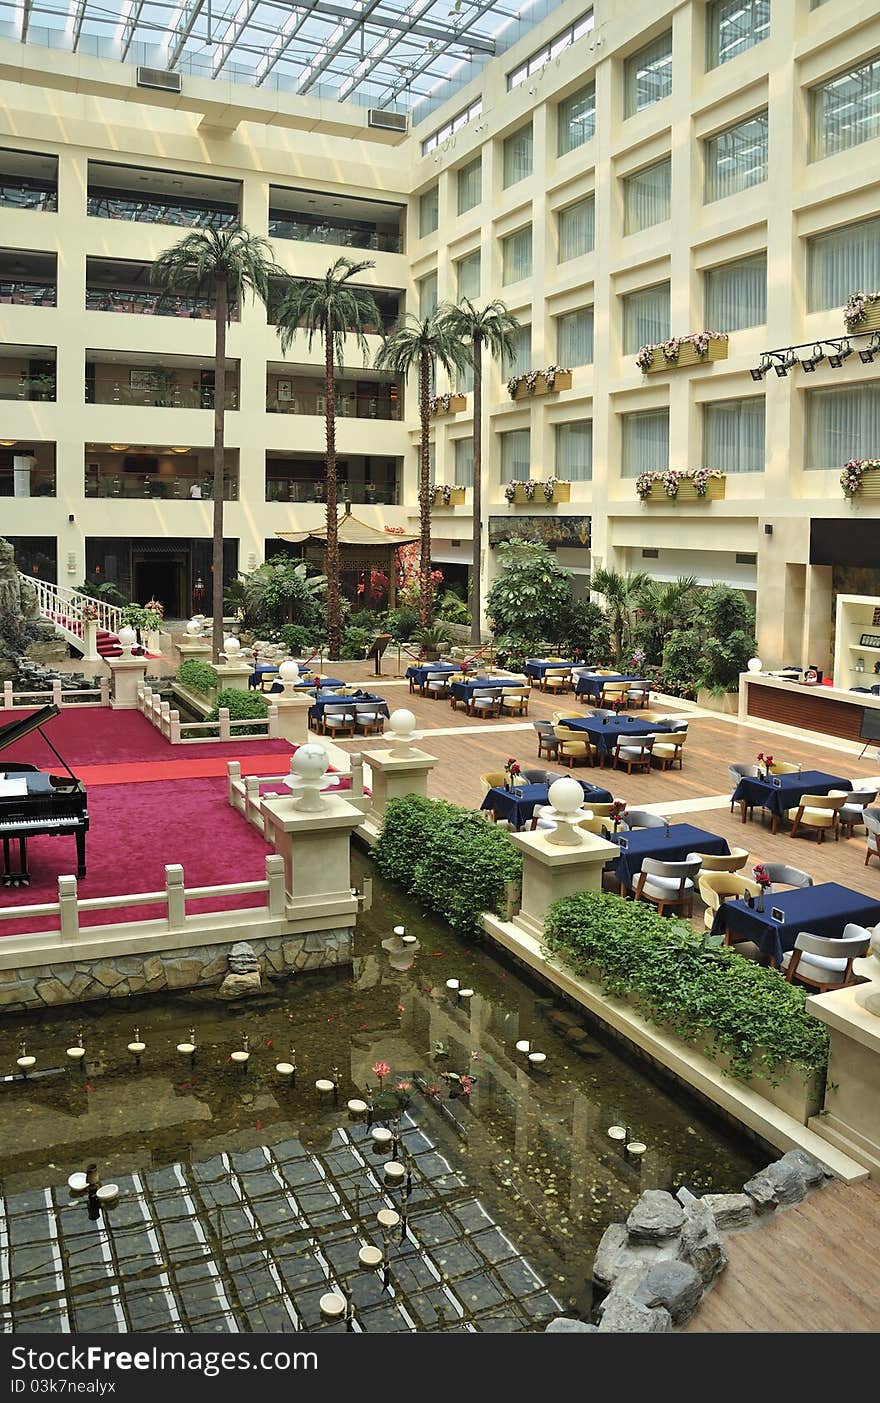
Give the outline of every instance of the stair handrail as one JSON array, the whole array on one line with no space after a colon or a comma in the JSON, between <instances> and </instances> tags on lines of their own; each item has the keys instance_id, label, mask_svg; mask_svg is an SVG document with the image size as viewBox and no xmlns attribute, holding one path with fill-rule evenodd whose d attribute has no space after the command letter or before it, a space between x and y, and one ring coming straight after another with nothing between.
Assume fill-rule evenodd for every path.
<instances>
[{"instance_id":1,"label":"stair handrail","mask_svg":"<svg viewBox=\"0 0 880 1403\"><path fill-rule=\"evenodd\" d=\"M99 629L116 636L122 624L122 608L94 598L71 587L56 585L50 582L19 571L20 578L35 590L40 613L54 622L58 622L71 633L81 636L83 624L83 607L88 606L86 617L94 618Z\"/></svg>"}]
</instances>

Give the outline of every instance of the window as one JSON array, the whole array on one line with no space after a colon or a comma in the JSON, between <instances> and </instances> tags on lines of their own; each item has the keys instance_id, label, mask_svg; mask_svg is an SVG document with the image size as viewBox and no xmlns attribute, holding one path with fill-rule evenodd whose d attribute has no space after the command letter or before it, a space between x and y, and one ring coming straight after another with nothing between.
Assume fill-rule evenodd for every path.
<instances>
[{"instance_id":1,"label":"window","mask_svg":"<svg viewBox=\"0 0 880 1403\"><path fill-rule=\"evenodd\" d=\"M482 111L482 98L480 97L433 133L421 143L421 154L424 155L434 149L449 137L480 115Z\"/></svg>"},{"instance_id":2,"label":"window","mask_svg":"<svg viewBox=\"0 0 880 1403\"><path fill-rule=\"evenodd\" d=\"M659 343L669 338L670 331L670 291L668 282L623 296L623 350L625 354L636 353L642 345Z\"/></svg>"},{"instance_id":3,"label":"window","mask_svg":"<svg viewBox=\"0 0 880 1403\"><path fill-rule=\"evenodd\" d=\"M472 364L466 364L462 369L456 372L456 388L458 393L463 394L472 393L474 388L474 368Z\"/></svg>"},{"instance_id":4,"label":"window","mask_svg":"<svg viewBox=\"0 0 880 1403\"><path fill-rule=\"evenodd\" d=\"M707 69L712 69L729 61L769 37L770 29L770 0L717 0L709 6L707 22Z\"/></svg>"},{"instance_id":5,"label":"window","mask_svg":"<svg viewBox=\"0 0 880 1403\"><path fill-rule=\"evenodd\" d=\"M436 270L418 281L419 318L424 319L436 312L438 302L438 283Z\"/></svg>"},{"instance_id":6,"label":"window","mask_svg":"<svg viewBox=\"0 0 880 1403\"><path fill-rule=\"evenodd\" d=\"M745 190L767 180L768 145L768 124L767 113L763 112L707 140L705 146L706 187L705 202L708 203Z\"/></svg>"},{"instance_id":7,"label":"window","mask_svg":"<svg viewBox=\"0 0 880 1403\"><path fill-rule=\"evenodd\" d=\"M501 445L501 478L502 482L515 481L527 481L530 477L530 431L526 429L505 432L500 435Z\"/></svg>"},{"instance_id":8,"label":"window","mask_svg":"<svg viewBox=\"0 0 880 1403\"><path fill-rule=\"evenodd\" d=\"M514 334L514 352L512 358L505 363L504 370L508 378L527 373L531 368L531 326L520 326Z\"/></svg>"},{"instance_id":9,"label":"window","mask_svg":"<svg viewBox=\"0 0 880 1403\"><path fill-rule=\"evenodd\" d=\"M454 467L454 481L457 486L473 486L474 476L473 447L473 437L456 439L454 443L455 462Z\"/></svg>"},{"instance_id":10,"label":"window","mask_svg":"<svg viewBox=\"0 0 880 1403\"><path fill-rule=\"evenodd\" d=\"M851 148L880 135L880 54L859 67L840 74L810 91L811 143L811 160L819 160Z\"/></svg>"},{"instance_id":11,"label":"window","mask_svg":"<svg viewBox=\"0 0 880 1403\"><path fill-rule=\"evenodd\" d=\"M419 228L420 236L424 237L437 230L439 217L438 212L438 187L434 186L420 197L419 208Z\"/></svg>"},{"instance_id":12,"label":"window","mask_svg":"<svg viewBox=\"0 0 880 1403\"><path fill-rule=\"evenodd\" d=\"M558 239L558 264L591 252L594 248L595 199L592 195L559 211L557 217Z\"/></svg>"},{"instance_id":13,"label":"window","mask_svg":"<svg viewBox=\"0 0 880 1403\"><path fill-rule=\"evenodd\" d=\"M761 472L765 465L765 402L763 396L704 404L703 410L703 463L708 467L727 473Z\"/></svg>"},{"instance_id":14,"label":"window","mask_svg":"<svg viewBox=\"0 0 880 1403\"><path fill-rule=\"evenodd\" d=\"M669 445L669 410L663 409L636 412L622 416L622 477L636 477L644 471L662 471L668 469Z\"/></svg>"},{"instance_id":15,"label":"window","mask_svg":"<svg viewBox=\"0 0 880 1403\"><path fill-rule=\"evenodd\" d=\"M555 475L562 480L575 481L589 481L592 477L592 420L585 420L576 422L560 424L555 427Z\"/></svg>"},{"instance_id":16,"label":"window","mask_svg":"<svg viewBox=\"0 0 880 1403\"><path fill-rule=\"evenodd\" d=\"M502 284L507 285L521 280L532 275L532 229L529 225L502 240Z\"/></svg>"},{"instance_id":17,"label":"window","mask_svg":"<svg viewBox=\"0 0 880 1403\"><path fill-rule=\"evenodd\" d=\"M625 117L629 117L669 95L672 89L672 34L671 30L626 60L624 68L624 87Z\"/></svg>"},{"instance_id":18,"label":"window","mask_svg":"<svg viewBox=\"0 0 880 1403\"><path fill-rule=\"evenodd\" d=\"M586 143L595 135L596 95L595 82L591 82L560 102L557 108L557 156L562 156Z\"/></svg>"},{"instance_id":19,"label":"window","mask_svg":"<svg viewBox=\"0 0 880 1403\"><path fill-rule=\"evenodd\" d=\"M592 11L588 11L530 57L507 74L507 90L512 90L560 54L579 38L592 31L595 22Z\"/></svg>"},{"instance_id":20,"label":"window","mask_svg":"<svg viewBox=\"0 0 880 1403\"><path fill-rule=\"evenodd\" d=\"M875 457L880 439L880 385L870 384L848 388L814 391L807 394L807 424L804 467L808 470L840 469L850 459Z\"/></svg>"},{"instance_id":21,"label":"window","mask_svg":"<svg viewBox=\"0 0 880 1403\"><path fill-rule=\"evenodd\" d=\"M502 177L503 187L506 188L530 176L533 168L533 135L531 122L503 141L502 151Z\"/></svg>"},{"instance_id":22,"label":"window","mask_svg":"<svg viewBox=\"0 0 880 1403\"><path fill-rule=\"evenodd\" d=\"M481 284L481 258L480 251L478 250L457 262L456 266L457 282L457 300L464 298L474 299L479 297Z\"/></svg>"},{"instance_id":23,"label":"window","mask_svg":"<svg viewBox=\"0 0 880 1403\"><path fill-rule=\"evenodd\" d=\"M593 338L594 316L593 307L588 307L560 316L557 320L556 363L564 367L593 364Z\"/></svg>"},{"instance_id":24,"label":"window","mask_svg":"<svg viewBox=\"0 0 880 1403\"><path fill-rule=\"evenodd\" d=\"M705 274L705 327L727 332L766 323L767 258L765 253L707 270Z\"/></svg>"},{"instance_id":25,"label":"window","mask_svg":"<svg viewBox=\"0 0 880 1403\"><path fill-rule=\"evenodd\" d=\"M807 241L807 287L808 309L814 311L844 306L850 293L880 289L880 216L815 236Z\"/></svg>"},{"instance_id":26,"label":"window","mask_svg":"<svg viewBox=\"0 0 880 1403\"><path fill-rule=\"evenodd\" d=\"M436 480L436 444L432 440L428 445L429 484L432 488L435 484ZM417 474L421 472L421 458L419 449L417 446L416 453Z\"/></svg>"},{"instance_id":27,"label":"window","mask_svg":"<svg viewBox=\"0 0 880 1403\"><path fill-rule=\"evenodd\" d=\"M671 195L671 158L667 158L624 179L624 233L628 235L669 219Z\"/></svg>"},{"instance_id":28,"label":"window","mask_svg":"<svg viewBox=\"0 0 880 1403\"><path fill-rule=\"evenodd\" d=\"M459 170L457 176L457 210L460 215L479 205L481 201L481 156Z\"/></svg>"}]
</instances>

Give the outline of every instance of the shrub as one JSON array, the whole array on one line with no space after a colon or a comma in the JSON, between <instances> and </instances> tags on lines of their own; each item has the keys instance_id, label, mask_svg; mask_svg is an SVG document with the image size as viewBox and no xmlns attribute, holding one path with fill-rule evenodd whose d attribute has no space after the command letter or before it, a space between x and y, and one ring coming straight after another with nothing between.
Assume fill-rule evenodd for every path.
<instances>
[{"instance_id":1,"label":"shrub","mask_svg":"<svg viewBox=\"0 0 880 1403\"><path fill-rule=\"evenodd\" d=\"M702 618L705 634L699 677L702 686L713 691L730 691L738 689L739 676L757 647L754 634L755 619L754 611L742 591L717 583L705 592L702 602Z\"/></svg>"},{"instance_id":2,"label":"shrub","mask_svg":"<svg viewBox=\"0 0 880 1403\"><path fill-rule=\"evenodd\" d=\"M380 837L372 855L382 875L397 883L429 909L443 917L454 930L470 933L477 929L482 911L501 911L506 881L521 876L522 862L505 831L488 823L478 814L448 803L411 796L389 800Z\"/></svg>"},{"instance_id":3,"label":"shrub","mask_svg":"<svg viewBox=\"0 0 880 1403\"><path fill-rule=\"evenodd\" d=\"M268 708L266 700L260 692L254 691L245 692L230 688L224 688L217 694L214 706L205 718L207 722L218 722L220 708L228 708L231 721L251 719L266 721ZM264 734L266 729L262 726L237 727L233 734L237 736L249 734Z\"/></svg>"},{"instance_id":4,"label":"shrub","mask_svg":"<svg viewBox=\"0 0 880 1403\"><path fill-rule=\"evenodd\" d=\"M544 544L514 537L497 548L501 570L489 589L486 606L495 634L515 637L524 640L547 639L554 644L562 637L571 606L571 573L559 564L553 552Z\"/></svg>"},{"instance_id":5,"label":"shrub","mask_svg":"<svg viewBox=\"0 0 880 1403\"><path fill-rule=\"evenodd\" d=\"M320 644L320 636L316 629L296 624L286 624L280 629L278 639L293 655L308 655Z\"/></svg>"},{"instance_id":6,"label":"shrub","mask_svg":"<svg viewBox=\"0 0 880 1403\"><path fill-rule=\"evenodd\" d=\"M552 904L545 923L544 953L556 956L584 978L599 979L605 993L629 999L644 1016L690 1042L711 1036L713 1052L728 1057L731 1074L744 1080L756 1075L779 1081L782 1064L793 1064L806 1073L825 1072L829 1039L823 1026L805 1012L806 991L787 982L779 972L746 959L729 947L712 945L688 925L662 917L644 903L628 902L615 895L593 892L565 898Z\"/></svg>"},{"instance_id":7,"label":"shrub","mask_svg":"<svg viewBox=\"0 0 880 1403\"><path fill-rule=\"evenodd\" d=\"M381 621L381 615L373 610L361 609L352 612L349 617L348 626L366 630L373 634L379 629Z\"/></svg>"},{"instance_id":8,"label":"shrub","mask_svg":"<svg viewBox=\"0 0 880 1403\"><path fill-rule=\"evenodd\" d=\"M203 661L189 660L182 663L176 674L176 680L182 685L195 692L206 694L216 689L219 683L219 677L213 666Z\"/></svg>"},{"instance_id":9,"label":"shrub","mask_svg":"<svg viewBox=\"0 0 880 1403\"><path fill-rule=\"evenodd\" d=\"M408 642L419 627L419 609L405 605L388 612L386 620L388 630L397 642Z\"/></svg>"},{"instance_id":10,"label":"shrub","mask_svg":"<svg viewBox=\"0 0 880 1403\"><path fill-rule=\"evenodd\" d=\"M163 622L162 615L156 610L135 604L128 604L121 611L121 626L128 626L142 633L160 630Z\"/></svg>"},{"instance_id":11,"label":"shrub","mask_svg":"<svg viewBox=\"0 0 880 1403\"><path fill-rule=\"evenodd\" d=\"M610 654L611 645L608 623L603 610L597 604L585 599L572 601L564 627L563 643L566 654L578 656L591 663Z\"/></svg>"},{"instance_id":12,"label":"shrub","mask_svg":"<svg viewBox=\"0 0 880 1403\"><path fill-rule=\"evenodd\" d=\"M372 631L361 627L346 627L343 632L341 643L341 656L342 660L362 659L366 649L372 641L373 635Z\"/></svg>"},{"instance_id":13,"label":"shrub","mask_svg":"<svg viewBox=\"0 0 880 1403\"><path fill-rule=\"evenodd\" d=\"M471 621L471 612L466 603L455 593L451 590L447 590L443 595L437 607L437 617L441 620L451 624L469 625Z\"/></svg>"}]
</instances>

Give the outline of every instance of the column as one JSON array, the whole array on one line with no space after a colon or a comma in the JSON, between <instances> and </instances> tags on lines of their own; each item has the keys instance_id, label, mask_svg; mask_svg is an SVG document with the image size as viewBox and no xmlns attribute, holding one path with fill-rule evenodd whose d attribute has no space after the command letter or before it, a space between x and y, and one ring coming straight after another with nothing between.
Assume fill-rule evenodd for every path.
<instances>
[{"instance_id":1,"label":"column","mask_svg":"<svg viewBox=\"0 0 880 1403\"><path fill-rule=\"evenodd\" d=\"M13 454L13 476L14 490L13 494L15 498L29 498L31 494L31 475L36 463L35 457L29 452Z\"/></svg>"}]
</instances>

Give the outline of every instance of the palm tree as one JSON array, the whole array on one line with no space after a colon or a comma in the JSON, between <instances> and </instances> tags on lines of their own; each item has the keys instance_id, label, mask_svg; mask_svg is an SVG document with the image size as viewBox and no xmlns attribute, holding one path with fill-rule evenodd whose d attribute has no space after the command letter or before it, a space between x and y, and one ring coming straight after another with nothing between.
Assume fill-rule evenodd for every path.
<instances>
[{"instance_id":1,"label":"palm tree","mask_svg":"<svg viewBox=\"0 0 880 1403\"><path fill-rule=\"evenodd\" d=\"M450 375L464 369L470 362L470 351L464 346L450 320L450 307L442 305L422 320L408 313L398 330L385 340L376 357L375 367L389 370L402 378L414 370L418 371L419 406L421 434L420 443L419 499L420 509L420 588L419 609L421 629L428 628L431 618L431 552L429 434L430 412L430 389L438 362Z\"/></svg>"},{"instance_id":2,"label":"palm tree","mask_svg":"<svg viewBox=\"0 0 880 1403\"><path fill-rule=\"evenodd\" d=\"M270 277L281 274L267 240L254 236L238 225L218 229L207 228L194 231L157 257L151 268L151 281L163 290L163 296L179 293L195 298L213 300L215 308L213 484L213 525L212 646L214 661L218 661L223 642L223 568L224 444L226 400L226 335L234 305L241 305L247 292L266 304L270 294Z\"/></svg>"},{"instance_id":3,"label":"palm tree","mask_svg":"<svg viewBox=\"0 0 880 1403\"><path fill-rule=\"evenodd\" d=\"M692 609L697 591L697 581L695 576L680 576L676 580L665 582L648 579L639 593L638 604L653 626L656 636L656 655L661 659L669 631L683 623Z\"/></svg>"},{"instance_id":4,"label":"palm tree","mask_svg":"<svg viewBox=\"0 0 880 1403\"><path fill-rule=\"evenodd\" d=\"M354 285L351 279L374 266L373 261L354 262L341 256L327 271L321 280L304 279L291 282L279 306L276 320L283 354L287 353L299 330L305 332L309 351L317 335L323 342L325 378L326 501L326 533L325 572L327 581L328 652L330 659L338 659L341 649L341 611L338 533L338 486L336 456L336 410L334 368L343 369L346 334L353 335L366 365L370 353L364 329L371 324L381 325L381 316L372 293L366 287Z\"/></svg>"},{"instance_id":5,"label":"palm tree","mask_svg":"<svg viewBox=\"0 0 880 1403\"><path fill-rule=\"evenodd\" d=\"M603 595L615 654L615 661L619 664L631 632L633 610L637 605L639 596L649 582L649 577L643 572L623 574L613 569L602 568L591 573L590 589Z\"/></svg>"},{"instance_id":6,"label":"palm tree","mask_svg":"<svg viewBox=\"0 0 880 1403\"><path fill-rule=\"evenodd\" d=\"M515 352L515 336L521 324L501 300L494 300L482 309L478 309L469 298L464 298L449 312L449 321L458 338L468 345L474 373L473 390L473 527L471 597L472 624L471 645L478 648L481 642L480 623L481 597L481 514L482 354L485 345L494 359L511 361Z\"/></svg>"}]
</instances>

